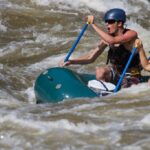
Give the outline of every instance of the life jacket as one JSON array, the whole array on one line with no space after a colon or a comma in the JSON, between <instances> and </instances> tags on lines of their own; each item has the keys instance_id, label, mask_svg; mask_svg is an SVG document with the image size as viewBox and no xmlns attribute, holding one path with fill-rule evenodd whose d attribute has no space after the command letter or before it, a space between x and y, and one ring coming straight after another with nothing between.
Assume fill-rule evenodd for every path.
<instances>
[{"instance_id":1,"label":"life jacket","mask_svg":"<svg viewBox=\"0 0 150 150\"><path fill-rule=\"evenodd\" d=\"M117 47L111 47L110 45L110 48L108 52L107 63L107 64L110 63L116 68L119 73L123 73L122 72L124 69L128 61L131 54L132 53L123 46L125 45L120 44L122 45L120 45ZM133 72L137 74L140 74L141 68L140 62L139 55L137 52L133 57L131 62L128 68L127 72L131 72L129 73Z\"/></svg>"}]
</instances>

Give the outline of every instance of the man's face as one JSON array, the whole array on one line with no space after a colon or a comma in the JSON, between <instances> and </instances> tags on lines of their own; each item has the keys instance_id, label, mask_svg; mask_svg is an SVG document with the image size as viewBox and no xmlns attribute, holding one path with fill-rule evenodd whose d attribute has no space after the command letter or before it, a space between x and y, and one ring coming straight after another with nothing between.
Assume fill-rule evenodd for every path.
<instances>
[{"instance_id":1,"label":"man's face","mask_svg":"<svg viewBox=\"0 0 150 150\"><path fill-rule=\"evenodd\" d=\"M115 35L117 33L118 29L117 22L114 20L106 20L105 23L109 34L111 35Z\"/></svg>"}]
</instances>

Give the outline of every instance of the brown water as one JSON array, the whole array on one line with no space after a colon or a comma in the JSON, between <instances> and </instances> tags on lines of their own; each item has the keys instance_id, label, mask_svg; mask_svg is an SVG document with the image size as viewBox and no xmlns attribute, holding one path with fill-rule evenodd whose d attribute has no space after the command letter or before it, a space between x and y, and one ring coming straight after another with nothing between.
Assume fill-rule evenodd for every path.
<instances>
[{"instance_id":1,"label":"brown water","mask_svg":"<svg viewBox=\"0 0 150 150\"><path fill-rule=\"evenodd\" d=\"M33 88L36 77L43 71L48 68L58 66L59 61L64 58L78 35L85 22L85 17L89 14L94 14L99 25L103 26L102 17L106 10L117 6L126 9L128 17L127 26L135 30L139 33L139 37L142 38L147 55L150 49L150 35L149 26L150 2L146 0L136 2L131 0L124 1L118 0L106 0L101 2L97 0L90 1L78 0L76 1L68 0L0 0L0 149L5 150L93 150L148 150L150 146L150 100L149 96L150 86L146 83L126 89L122 90L115 95L109 97L90 99L71 100L56 104L46 104L36 105L36 101ZM89 27L72 56L76 57L88 51L96 45L99 39L96 33ZM80 72L94 72L95 66L104 64L106 60L106 51L95 63L83 66L71 66L70 68Z\"/></svg>"}]
</instances>

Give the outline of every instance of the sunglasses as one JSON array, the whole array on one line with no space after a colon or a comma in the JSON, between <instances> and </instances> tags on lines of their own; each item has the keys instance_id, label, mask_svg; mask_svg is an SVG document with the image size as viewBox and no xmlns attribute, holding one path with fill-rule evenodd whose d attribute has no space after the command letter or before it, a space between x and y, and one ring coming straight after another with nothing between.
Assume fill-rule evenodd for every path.
<instances>
[{"instance_id":1,"label":"sunglasses","mask_svg":"<svg viewBox=\"0 0 150 150\"><path fill-rule=\"evenodd\" d=\"M115 20L106 20L105 23L112 24L113 24L117 21Z\"/></svg>"}]
</instances>

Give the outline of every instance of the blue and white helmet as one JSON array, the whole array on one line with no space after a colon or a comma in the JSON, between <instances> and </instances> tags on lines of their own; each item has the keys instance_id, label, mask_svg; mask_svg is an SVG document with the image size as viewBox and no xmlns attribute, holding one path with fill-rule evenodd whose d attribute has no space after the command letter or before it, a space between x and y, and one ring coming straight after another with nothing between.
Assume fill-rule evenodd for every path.
<instances>
[{"instance_id":1,"label":"blue and white helmet","mask_svg":"<svg viewBox=\"0 0 150 150\"><path fill-rule=\"evenodd\" d=\"M104 19L105 23L107 20L112 20L125 22L126 20L126 14L124 10L119 8L113 8L115 9L111 9L105 13Z\"/></svg>"}]
</instances>

